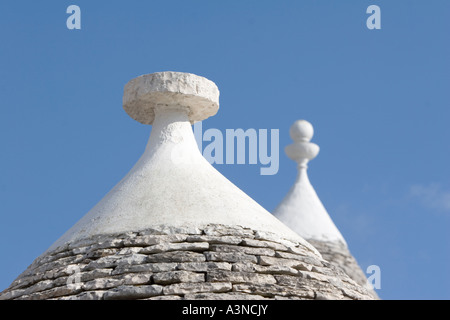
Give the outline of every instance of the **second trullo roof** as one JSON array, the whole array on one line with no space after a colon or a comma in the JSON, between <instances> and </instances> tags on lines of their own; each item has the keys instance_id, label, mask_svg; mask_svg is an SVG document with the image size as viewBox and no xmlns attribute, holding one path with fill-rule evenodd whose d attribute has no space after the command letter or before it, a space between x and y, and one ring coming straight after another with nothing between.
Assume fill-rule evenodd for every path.
<instances>
[{"instance_id":1,"label":"second trullo roof","mask_svg":"<svg viewBox=\"0 0 450 320\"><path fill-rule=\"evenodd\" d=\"M281 202L274 211L274 215L316 247L325 259L330 262L341 268L354 280L359 284L368 288L371 295L378 299L377 294L370 286L364 273L356 260L350 251L347 243L328 213L310 182L307 171L308 167L308 162L316 157L319 152L319 146L310 142L314 134L314 128L307 120L297 120L291 127L289 132L294 143L285 148L287 156L298 163L298 173L294 184Z\"/></svg>"}]
</instances>

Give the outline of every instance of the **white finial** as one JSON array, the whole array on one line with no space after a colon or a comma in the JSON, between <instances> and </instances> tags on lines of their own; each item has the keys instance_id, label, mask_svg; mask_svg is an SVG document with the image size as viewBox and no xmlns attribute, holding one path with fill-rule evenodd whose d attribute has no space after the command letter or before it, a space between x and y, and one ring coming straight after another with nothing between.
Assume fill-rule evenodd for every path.
<instances>
[{"instance_id":1,"label":"white finial","mask_svg":"<svg viewBox=\"0 0 450 320\"><path fill-rule=\"evenodd\" d=\"M123 106L126 112L134 119L144 124L153 124L155 117L155 110L159 108L162 115L167 110L177 108L186 113L191 123L198 122L216 114L219 108L219 91L216 85L211 81L207 79L193 74L176 72L161 72L157 73L144 75L129 81L125 87L123 101Z\"/></svg>"},{"instance_id":2,"label":"white finial","mask_svg":"<svg viewBox=\"0 0 450 320\"><path fill-rule=\"evenodd\" d=\"M202 161L203 159L198 151L197 145L192 133L191 124L204 120L216 114L219 108L219 90L213 82L205 78L193 74L176 72L160 72L144 75L133 79L127 83L124 90L123 107L130 117L143 124L151 124L153 128L147 147L149 153L158 155L158 159L162 162L168 161L178 165L194 162ZM161 145L164 151L170 150L170 158L166 157L169 152L162 152Z\"/></svg>"},{"instance_id":3,"label":"white finial","mask_svg":"<svg viewBox=\"0 0 450 320\"><path fill-rule=\"evenodd\" d=\"M299 168L307 168L307 164L310 160L315 158L319 152L320 149L318 145L310 142L314 134L314 130L312 125L308 121L304 120L298 120L290 127L290 135L294 142L293 144L289 145L284 149L288 157L295 161L299 164Z\"/></svg>"}]
</instances>

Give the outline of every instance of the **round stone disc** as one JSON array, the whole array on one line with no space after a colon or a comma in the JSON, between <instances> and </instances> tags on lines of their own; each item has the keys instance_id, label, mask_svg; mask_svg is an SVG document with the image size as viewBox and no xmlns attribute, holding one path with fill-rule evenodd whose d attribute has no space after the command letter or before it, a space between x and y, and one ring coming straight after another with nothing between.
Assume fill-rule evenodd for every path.
<instances>
[{"instance_id":1,"label":"round stone disc","mask_svg":"<svg viewBox=\"0 0 450 320\"><path fill-rule=\"evenodd\" d=\"M139 122L145 124L152 124L155 116L154 109L157 106L166 106L171 107L175 106L186 108L191 123L201 121L216 114L219 108L219 90L215 83L203 77L188 73L174 72L160 72L156 73L144 75L131 80L127 83L124 91L123 106L128 115Z\"/></svg>"}]
</instances>

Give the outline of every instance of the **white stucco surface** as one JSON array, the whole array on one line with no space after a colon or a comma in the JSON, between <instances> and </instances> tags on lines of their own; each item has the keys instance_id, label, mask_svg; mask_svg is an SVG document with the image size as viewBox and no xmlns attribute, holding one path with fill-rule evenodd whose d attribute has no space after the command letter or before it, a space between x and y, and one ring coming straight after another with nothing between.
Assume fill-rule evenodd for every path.
<instances>
[{"instance_id":1,"label":"white stucco surface","mask_svg":"<svg viewBox=\"0 0 450 320\"><path fill-rule=\"evenodd\" d=\"M279 205L274 211L274 215L304 238L308 240L311 239L323 241L336 241L346 243L343 237L329 215L309 180L307 172L307 165L310 160L315 158L319 152L319 147L315 144L310 142L314 132L312 125L308 122L304 120L298 120L293 125L290 130L291 137L295 142L285 148L286 153L290 158L298 163L298 174L294 184L288 193Z\"/></svg>"},{"instance_id":2,"label":"white stucco surface","mask_svg":"<svg viewBox=\"0 0 450 320\"><path fill-rule=\"evenodd\" d=\"M263 231L273 232L311 247L297 234L267 211L217 171L200 153L193 134L191 123L209 117L213 111L205 112L205 105L218 109L218 92L211 97L204 92L212 89L211 83L204 82L208 88L199 87L185 95L185 85L174 84L178 79L185 84L188 79L196 79L197 76L171 72L169 82L167 76L158 74L150 82L151 74L126 87L124 106L132 106L132 112L137 120L144 123L153 123L150 139L144 153L128 174L94 207L57 241L52 246L50 250L66 243L97 235L121 233L142 230L160 225L179 227L193 226L201 228L209 224L237 225ZM139 107L147 108L151 104L152 113L139 113ZM166 92L171 98L158 101L161 92ZM158 95L153 95L152 88L157 88ZM204 101L199 106L195 101ZM151 102L145 99L152 96ZM131 93L126 90L130 88Z\"/></svg>"}]
</instances>

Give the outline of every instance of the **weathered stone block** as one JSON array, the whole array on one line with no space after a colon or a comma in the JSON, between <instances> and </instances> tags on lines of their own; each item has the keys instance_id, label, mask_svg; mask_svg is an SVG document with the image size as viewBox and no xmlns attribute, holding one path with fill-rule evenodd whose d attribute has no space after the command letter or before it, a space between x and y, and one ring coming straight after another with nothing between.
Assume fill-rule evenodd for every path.
<instances>
[{"instance_id":1,"label":"weathered stone block","mask_svg":"<svg viewBox=\"0 0 450 320\"><path fill-rule=\"evenodd\" d=\"M265 284L275 284L276 282L275 278L271 275L267 274L260 274L249 272L239 272L219 270L215 270L207 273L206 281L211 282L221 282L242 283Z\"/></svg>"},{"instance_id":2,"label":"weathered stone block","mask_svg":"<svg viewBox=\"0 0 450 320\"><path fill-rule=\"evenodd\" d=\"M164 285L183 282L195 283L196 282L205 282L205 275L202 273L198 273L187 271L171 271L169 272L164 272L158 273L153 275L153 280L156 284L160 284Z\"/></svg>"},{"instance_id":3,"label":"weathered stone block","mask_svg":"<svg viewBox=\"0 0 450 320\"><path fill-rule=\"evenodd\" d=\"M104 300L121 300L142 299L147 298L159 295L162 293L162 286L156 285L147 285L143 286L121 286L107 291L104 295Z\"/></svg>"},{"instance_id":4,"label":"weathered stone block","mask_svg":"<svg viewBox=\"0 0 450 320\"><path fill-rule=\"evenodd\" d=\"M101 278L93 280L92 280L83 284L82 289L86 291L96 290L100 290L113 288L122 285L122 280L117 279L105 278Z\"/></svg>"},{"instance_id":5,"label":"weathered stone block","mask_svg":"<svg viewBox=\"0 0 450 320\"><path fill-rule=\"evenodd\" d=\"M283 265L274 265L268 266L254 265L254 271L259 273L268 274L278 274L293 275L297 275L299 271L289 266Z\"/></svg>"},{"instance_id":6,"label":"weathered stone block","mask_svg":"<svg viewBox=\"0 0 450 320\"><path fill-rule=\"evenodd\" d=\"M214 244L209 247L211 247L211 251L220 252L239 252L251 255L261 255L272 256L276 255L274 250L269 248L249 247L242 246L228 245L220 245Z\"/></svg>"},{"instance_id":7,"label":"weathered stone block","mask_svg":"<svg viewBox=\"0 0 450 320\"><path fill-rule=\"evenodd\" d=\"M154 254L148 256L148 262L156 262L154 263L163 262L201 262L206 261L205 257L203 254L195 252L187 251L175 251L171 252L167 252Z\"/></svg>"},{"instance_id":8,"label":"weathered stone block","mask_svg":"<svg viewBox=\"0 0 450 320\"><path fill-rule=\"evenodd\" d=\"M143 235L133 238L124 240L124 246L140 247L144 247L149 246L166 243L176 243L185 241L188 236L186 235L180 234L160 235L151 234L147 235Z\"/></svg>"},{"instance_id":9,"label":"weathered stone block","mask_svg":"<svg viewBox=\"0 0 450 320\"><path fill-rule=\"evenodd\" d=\"M211 236L234 236L252 238L254 237L254 233L252 230L236 226L232 228L227 226L219 225L210 225L212 226L207 226L203 231L206 235Z\"/></svg>"},{"instance_id":10,"label":"weathered stone block","mask_svg":"<svg viewBox=\"0 0 450 320\"><path fill-rule=\"evenodd\" d=\"M302 247L287 247L287 251L294 254L298 254L304 256L309 256L311 255L310 251L309 251ZM284 250L279 250L282 251L286 251Z\"/></svg>"},{"instance_id":11,"label":"weathered stone block","mask_svg":"<svg viewBox=\"0 0 450 320\"><path fill-rule=\"evenodd\" d=\"M178 270L182 270L198 272L205 272L211 270L219 269L220 270L231 270L232 266L230 263L224 262L186 262L184 263L180 263L178 264L176 269Z\"/></svg>"},{"instance_id":12,"label":"weathered stone block","mask_svg":"<svg viewBox=\"0 0 450 320\"><path fill-rule=\"evenodd\" d=\"M246 246L255 247L266 248L270 248L276 250L283 251L287 251L287 247L281 244L275 242L269 241L260 240L252 239L243 239L241 245Z\"/></svg>"},{"instance_id":13,"label":"weathered stone block","mask_svg":"<svg viewBox=\"0 0 450 320\"><path fill-rule=\"evenodd\" d=\"M81 247L73 248L71 251L73 255L77 255L79 254L84 255L90 251L91 250L91 246L83 246Z\"/></svg>"},{"instance_id":14,"label":"weathered stone block","mask_svg":"<svg viewBox=\"0 0 450 320\"><path fill-rule=\"evenodd\" d=\"M248 255L243 253L237 252L215 252L209 251L204 253L205 256L208 261L218 261L235 263L236 262L243 262L247 261L248 262L257 263L257 259L256 256Z\"/></svg>"},{"instance_id":15,"label":"weathered stone block","mask_svg":"<svg viewBox=\"0 0 450 320\"><path fill-rule=\"evenodd\" d=\"M310 280L315 280L319 281L328 282L328 277L318 273L314 272L303 271L299 271L299 275L304 278Z\"/></svg>"},{"instance_id":16,"label":"weathered stone block","mask_svg":"<svg viewBox=\"0 0 450 320\"><path fill-rule=\"evenodd\" d=\"M50 280L44 280L38 282L32 286L26 289L24 293L28 295L33 293L51 289L54 287L55 287L54 281Z\"/></svg>"},{"instance_id":17,"label":"weathered stone block","mask_svg":"<svg viewBox=\"0 0 450 320\"><path fill-rule=\"evenodd\" d=\"M163 243L152 246L147 247L140 250L140 253L147 254L151 254L165 252L186 250L187 251L198 251L202 252L209 249L209 244L205 242L193 242L191 243Z\"/></svg>"},{"instance_id":18,"label":"weathered stone block","mask_svg":"<svg viewBox=\"0 0 450 320\"><path fill-rule=\"evenodd\" d=\"M112 268L117 266L117 260L123 257L114 255L112 256L108 256L100 258L91 262L84 267L83 271L89 271L97 269Z\"/></svg>"},{"instance_id":19,"label":"weathered stone block","mask_svg":"<svg viewBox=\"0 0 450 320\"><path fill-rule=\"evenodd\" d=\"M204 293L186 294L185 296L185 300L265 300L268 299L264 297L259 295L239 293L240 292L230 292L228 293Z\"/></svg>"},{"instance_id":20,"label":"weathered stone block","mask_svg":"<svg viewBox=\"0 0 450 320\"><path fill-rule=\"evenodd\" d=\"M227 292L232 290L232 284L224 282L218 283L213 283L205 282L203 283L180 283L169 285L164 287L163 290L164 295L183 295L192 293L215 292Z\"/></svg>"},{"instance_id":21,"label":"weathered stone block","mask_svg":"<svg viewBox=\"0 0 450 320\"><path fill-rule=\"evenodd\" d=\"M202 234L202 231L196 227L191 226L179 227L164 225L159 225L161 226L156 226L139 232L139 235L169 235L176 234L187 235L191 235Z\"/></svg>"},{"instance_id":22,"label":"weathered stone block","mask_svg":"<svg viewBox=\"0 0 450 320\"><path fill-rule=\"evenodd\" d=\"M276 275L274 276L276 280L278 285L287 287L292 288L301 287L303 282L303 279L297 276L287 275Z\"/></svg>"},{"instance_id":23,"label":"weathered stone block","mask_svg":"<svg viewBox=\"0 0 450 320\"><path fill-rule=\"evenodd\" d=\"M104 257L113 255L117 253L119 249L115 248L108 248L106 249L102 249L92 250L83 255L87 259L96 259Z\"/></svg>"},{"instance_id":24,"label":"weathered stone block","mask_svg":"<svg viewBox=\"0 0 450 320\"><path fill-rule=\"evenodd\" d=\"M211 244L232 244L236 245L241 243L242 242L242 238L241 237L233 236L218 236L198 235L193 235L188 237L187 237L186 241L191 242L207 242Z\"/></svg>"},{"instance_id":25,"label":"weathered stone block","mask_svg":"<svg viewBox=\"0 0 450 320\"><path fill-rule=\"evenodd\" d=\"M343 295L348 297L354 300L369 300L372 298L367 295L364 295L359 292L356 291L349 288L342 288L342 291Z\"/></svg>"},{"instance_id":26,"label":"weathered stone block","mask_svg":"<svg viewBox=\"0 0 450 320\"><path fill-rule=\"evenodd\" d=\"M343 299L343 295L338 293L328 293L316 292L316 296L315 299L318 300L341 300Z\"/></svg>"},{"instance_id":27,"label":"weathered stone block","mask_svg":"<svg viewBox=\"0 0 450 320\"><path fill-rule=\"evenodd\" d=\"M241 272L255 272L255 268L256 264L248 262L248 263L239 262L232 264L232 271Z\"/></svg>"},{"instance_id":28,"label":"weathered stone block","mask_svg":"<svg viewBox=\"0 0 450 320\"><path fill-rule=\"evenodd\" d=\"M48 271L52 271L56 269L61 269L65 268L69 265L74 264L74 265L79 263L85 259L86 258L82 255L77 255L75 256L71 256L67 257L54 261L41 265L31 270L30 268L29 273L32 274L42 274Z\"/></svg>"},{"instance_id":29,"label":"weathered stone block","mask_svg":"<svg viewBox=\"0 0 450 320\"><path fill-rule=\"evenodd\" d=\"M119 278L121 280L123 285L136 285L149 284L151 280L153 273L135 273L137 274L130 273L132 274L127 274L118 276L118 280Z\"/></svg>"},{"instance_id":30,"label":"weathered stone block","mask_svg":"<svg viewBox=\"0 0 450 320\"><path fill-rule=\"evenodd\" d=\"M275 255L275 257L283 258L287 259L291 259L301 261L311 265L318 266L322 267L322 264L318 258L317 259L313 258L310 256L305 256L297 254L285 252L277 251Z\"/></svg>"},{"instance_id":31,"label":"weathered stone block","mask_svg":"<svg viewBox=\"0 0 450 320\"><path fill-rule=\"evenodd\" d=\"M258 259L258 263L263 266L276 266L281 268L284 267L288 267L293 268L299 270L306 270L310 271L312 267L301 261L297 260L292 260L288 259L271 257L263 256L259 256Z\"/></svg>"},{"instance_id":32,"label":"weathered stone block","mask_svg":"<svg viewBox=\"0 0 450 320\"><path fill-rule=\"evenodd\" d=\"M81 292L81 288L70 288L66 286L61 286L63 287L58 287L48 290L34 293L29 295L22 296L18 299L29 300L45 300L53 298L57 298L62 296L75 295Z\"/></svg>"},{"instance_id":33,"label":"weathered stone block","mask_svg":"<svg viewBox=\"0 0 450 320\"><path fill-rule=\"evenodd\" d=\"M67 250L67 251L60 252L55 254L50 254L39 259L38 260L39 264L44 264L58 260L64 258L76 255L78 255L78 253L73 254L71 250Z\"/></svg>"},{"instance_id":34,"label":"weathered stone block","mask_svg":"<svg viewBox=\"0 0 450 320\"><path fill-rule=\"evenodd\" d=\"M0 300L11 300L18 297L22 296L26 291L26 289L20 289L16 290L12 290L7 292L0 295Z\"/></svg>"},{"instance_id":35,"label":"weathered stone block","mask_svg":"<svg viewBox=\"0 0 450 320\"><path fill-rule=\"evenodd\" d=\"M263 284L259 285L250 284L234 284L233 287L233 291L253 294L257 294L266 297L270 297L272 298L276 296L293 296L301 298L314 299L315 295L313 290L305 289L297 289L287 288L282 286L276 285Z\"/></svg>"},{"instance_id":36,"label":"weathered stone block","mask_svg":"<svg viewBox=\"0 0 450 320\"><path fill-rule=\"evenodd\" d=\"M148 264L136 265L125 266L117 267L112 273L112 275L116 275L130 273L139 273L143 272L150 273L163 272L176 270L177 266L177 263L146 263Z\"/></svg>"},{"instance_id":37,"label":"weathered stone block","mask_svg":"<svg viewBox=\"0 0 450 320\"><path fill-rule=\"evenodd\" d=\"M160 295L162 296L157 296L145 299L142 300L184 300L181 296L175 295Z\"/></svg>"},{"instance_id":38,"label":"weathered stone block","mask_svg":"<svg viewBox=\"0 0 450 320\"><path fill-rule=\"evenodd\" d=\"M103 300L104 294L108 291L96 290L98 291L93 291L83 292L77 295L70 296L64 297L59 298L59 300Z\"/></svg>"},{"instance_id":39,"label":"weathered stone block","mask_svg":"<svg viewBox=\"0 0 450 320\"><path fill-rule=\"evenodd\" d=\"M147 262L148 258L148 256L143 254L133 254L129 256L125 256L117 260L117 267L120 267L130 265L143 264Z\"/></svg>"},{"instance_id":40,"label":"weathered stone block","mask_svg":"<svg viewBox=\"0 0 450 320\"><path fill-rule=\"evenodd\" d=\"M111 248L120 248L124 246L124 240L122 239L117 238L113 239L108 239L104 241L99 242L93 245L91 249L93 250Z\"/></svg>"},{"instance_id":41,"label":"weathered stone block","mask_svg":"<svg viewBox=\"0 0 450 320\"><path fill-rule=\"evenodd\" d=\"M117 254L118 255L129 255L136 254L143 248L141 247L126 247L119 250Z\"/></svg>"}]
</instances>

